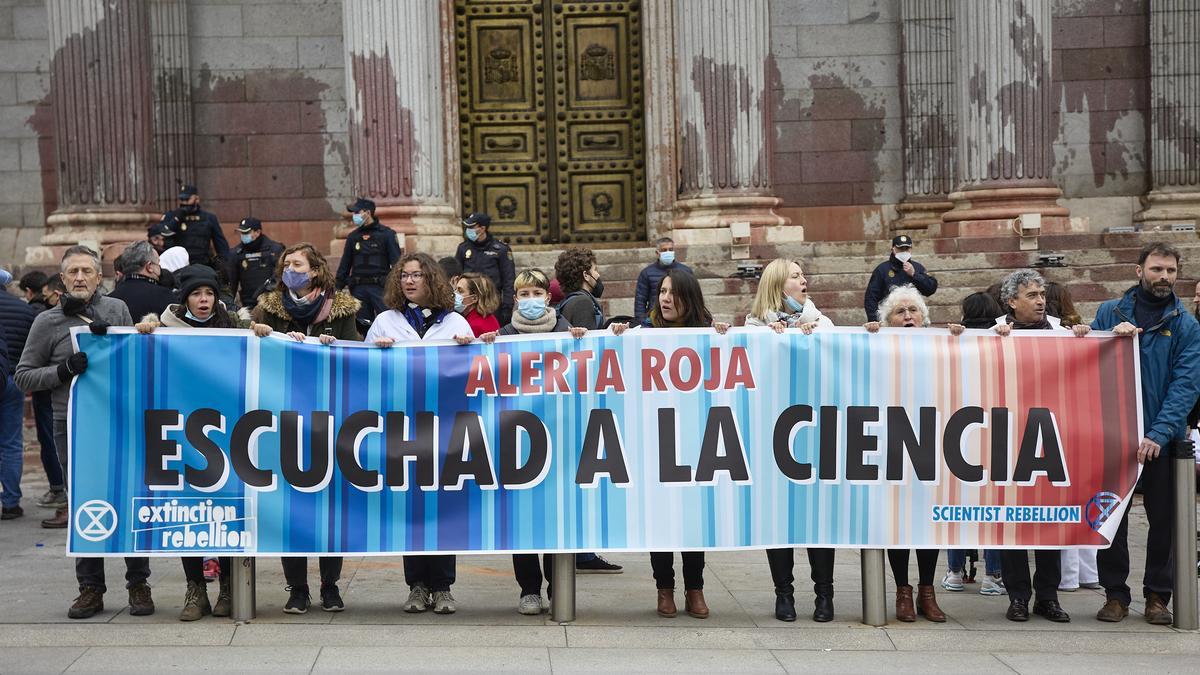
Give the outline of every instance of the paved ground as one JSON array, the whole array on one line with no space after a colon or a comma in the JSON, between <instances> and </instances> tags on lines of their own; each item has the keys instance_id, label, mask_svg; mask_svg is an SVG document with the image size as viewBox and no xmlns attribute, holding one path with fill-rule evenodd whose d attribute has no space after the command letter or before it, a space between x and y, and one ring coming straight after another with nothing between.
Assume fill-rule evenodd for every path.
<instances>
[{"instance_id":1,"label":"paved ground","mask_svg":"<svg viewBox=\"0 0 1200 675\"><path fill-rule=\"evenodd\" d=\"M119 561L109 562L110 585L105 612L88 621L69 621L65 612L75 593L72 563L64 557L64 531L41 530L37 521L48 513L31 502L46 489L39 465L32 454L26 459L26 517L0 526L0 672L425 670L432 671L567 671L960 672L1197 672L1200 668L1200 635L1147 625L1136 612L1119 625L1099 623L1092 617L1103 601L1101 593L1084 590L1060 595L1073 620L1069 625L1054 625L1036 617L1025 625L1004 620L1007 599L941 591L938 598L950 621L941 625L925 621L874 628L860 625L861 587L857 552L838 552L835 623L779 622L773 618L773 594L765 556L759 551L709 554L705 590L713 614L708 620L658 618L648 557L641 553L610 557L627 568L622 575L581 575L578 580L578 620L568 626L516 614L517 591L508 556L460 557L455 592L460 611L453 616L405 615L398 607L406 596L400 558L347 559L342 584L347 610L337 615L315 610L304 616L283 615L284 583L276 558L259 560L258 619L244 626L211 617L188 625L176 620L185 587L179 562L162 558L151 565L157 613L149 618L128 616ZM1140 507L1135 507L1130 539L1144 541L1145 523ZM808 577L803 554L797 556L796 577ZM797 602L811 612L811 595L801 592ZM1144 549L1134 547L1135 570L1140 570Z\"/></svg>"}]
</instances>

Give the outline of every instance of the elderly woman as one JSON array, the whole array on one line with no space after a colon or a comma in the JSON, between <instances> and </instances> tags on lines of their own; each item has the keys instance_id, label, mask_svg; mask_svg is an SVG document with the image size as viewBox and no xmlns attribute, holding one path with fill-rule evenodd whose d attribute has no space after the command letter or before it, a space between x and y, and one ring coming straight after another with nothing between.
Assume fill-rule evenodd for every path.
<instances>
[{"instance_id":1,"label":"elderly woman","mask_svg":"<svg viewBox=\"0 0 1200 675\"><path fill-rule=\"evenodd\" d=\"M746 316L745 325L768 327L781 335L788 328L796 329L807 335L819 327L832 327L833 323L819 311L808 296L807 282L797 261L781 258L770 262L762 272L750 314ZM815 597L812 619L817 622L828 622L834 618L833 603L834 549L808 548L806 552L809 561ZM794 592L794 548L788 547L766 551L776 595L775 616L780 621L790 622L796 619Z\"/></svg>"},{"instance_id":2,"label":"elderly woman","mask_svg":"<svg viewBox=\"0 0 1200 675\"><path fill-rule=\"evenodd\" d=\"M935 549L917 549L919 581L915 608L912 586L908 582L909 550L889 549L887 554L896 584L896 616L899 621L914 622L918 613L933 622L946 622L946 617L938 605L933 584L938 562L939 551ZM928 308L923 296L911 285L894 287L879 305L880 321L868 322L864 327L869 333L877 333L881 326L895 328L926 327L930 325Z\"/></svg>"}]
</instances>

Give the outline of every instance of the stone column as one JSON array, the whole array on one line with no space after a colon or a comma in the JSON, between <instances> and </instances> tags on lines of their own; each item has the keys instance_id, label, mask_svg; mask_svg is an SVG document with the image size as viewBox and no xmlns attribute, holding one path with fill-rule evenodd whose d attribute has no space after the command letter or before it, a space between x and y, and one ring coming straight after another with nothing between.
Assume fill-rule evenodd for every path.
<instances>
[{"instance_id":1,"label":"stone column","mask_svg":"<svg viewBox=\"0 0 1200 675\"><path fill-rule=\"evenodd\" d=\"M1152 190L1143 200L1145 209L1133 218L1149 227L1184 222L1200 226L1200 5L1193 0L1156 0L1150 4L1151 40L1151 146Z\"/></svg>"},{"instance_id":2,"label":"stone column","mask_svg":"<svg viewBox=\"0 0 1200 675\"><path fill-rule=\"evenodd\" d=\"M188 12L186 0L149 0L153 89L154 132L157 202L160 210L176 208L179 184L193 184L195 179L189 45L188 38Z\"/></svg>"},{"instance_id":3,"label":"stone column","mask_svg":"<svg viewBox=\"0 0 1200 675\"><path fill-rule=\"evenodd\" d=\"M1069 210L1056 203L1062 192L1052 180L1052 124L1051 107L1054 102L1051 73L1051 0L958 0L955 9L959 76L958 133L959 189L948 196L956 207L943 215L943 234L950 236L991 236L1015 233L1013 218L1026 213L1041 214L1041 233L1065 231L1069 226Z\"/></svg>"},{"instance_id":4,"label":"stone column","mask_svg":"<svg viewBox=\"0 0 1200 675\"><path fill-rule=\"evenodd\" d=\"M773 132L770 116L770 93L766 85L769 60L769 0L688 0L674 2L675 58L679 185L673 226L676 239L684 244L731 244L738 248L751 244L736 237L744 222L757 229L787 225L790 221L772 211L781 201L773 195L770 171ZM778 241L782 232L755 234L756 241ZM785 233L802 240L802 227L791 227Z\"/></svg>"},{"instance_id":5,"label":"stone column","mask_svg":"<svg viewBox=\"0 0 1200 675\"><path fill-rule=\"evenodd\" d=\"M51 60L50 87L53 103L59 206L47 219L48 232L42 239L43 246L29 249L27 261L34 264L56 264L57 249L82 242L103 249L116 249L119 244L144 238L147 224L158 220L156 199L150 37L150 25L144 0L47 0ZM110 259L120 251L108 250Z\"/></svg>"},{"instance_id":6,"label":"stone column","mask_svg":"<svg viewBox=\"0 0 1200 675\"><path fill-rule=\"evenodd\" d=\"M955 188L956 156L956 126L955 121L957 101L955 76L957 57L955 40L953 0L902 0L901 7L903 61L902 86L905 198L896 208L901 217L893 223L893 230L922 230L940 225L942 214L953 208L948 196Z\"/></svg>"},{"instance_id":7,"label":"stone column","mask_svg":"<svg viewBox=\"0 0 1200 675\"><path fill-rule=\"evenodd\" d=\"M380 221L406 236L406 248L430 249L431 237L458 237L458 213L449 202L445 124L457 118L447 117L443 99L444 57L443 21L446 3L435 0L345 0L343 4L346 76L352 180L355 193L375 200ZM331 248L338 256L350 226L343 226Z\"/></svg>"},{"instance_id":8,"label":"stone column","mask_svg":"<svg viewBox=\"0 0 1200 675\"><path fill-rule=\"evenodd\" d=\"M675 0L644 0L642 12L645 119L645 149L647 196L647 208L646 221L648 242L653 243L658 237L670 235L678 189L678 175L676 167L676 104L674 70L675 57L674 30Z\"/></svg>"}]
</instances>

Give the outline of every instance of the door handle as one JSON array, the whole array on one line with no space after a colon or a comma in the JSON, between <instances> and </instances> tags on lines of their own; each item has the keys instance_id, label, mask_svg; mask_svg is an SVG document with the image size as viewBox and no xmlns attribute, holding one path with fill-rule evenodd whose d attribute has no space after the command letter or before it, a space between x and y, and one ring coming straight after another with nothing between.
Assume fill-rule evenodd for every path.
<instances>
[{"instance_id":1,"label":"door handle","mask_svg":"<svg viewBox=\"0 0 1200 675\"><path fill-rule=\"evenodd\" d=\"M618 138L614 135L608 135L603 137L585 136L581 138L581 144L586 147L598 146L601 147L614 147L618 145Z\"/></svg>"},{"instance_id":2,"label":"door handle","mask_svg":"<svg viewBox=\"0 0 1200 675\"><path fill-rule=\"evenodd\" d=\"M486 142L487 149L515 150L520 149L524 144L523 139L519 138L513 138L507 142L503 142L499 141L494 138L488 138Z\"/></svg>"}]
</instances>

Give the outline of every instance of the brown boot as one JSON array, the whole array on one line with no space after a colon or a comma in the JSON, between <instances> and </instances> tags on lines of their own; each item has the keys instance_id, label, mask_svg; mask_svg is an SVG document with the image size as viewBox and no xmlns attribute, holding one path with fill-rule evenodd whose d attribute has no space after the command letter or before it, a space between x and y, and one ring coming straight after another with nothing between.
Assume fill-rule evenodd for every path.
<instances>
[{"instance_id":1,"label":"brown boot","mask_svg":"<svg viewBox=\"0 0 1200 675\"><path fill-rule=\"evenodd\" d=\"M657 594L657 613L661 616L668 618L674 618L677 614L677 609L673 595L673 589L658 589Z\"/></svg>"},{"instance_id":2,"label":"brown boot","mask_svg":"<svg viewBox=\"0 0 1200 675\"><path fill-rule=\"evenodd\" d=\"M702 590L685 590L685 605L686 611L691 617L703 619L709 617L709 609L706 604L703 592Z\"/></svg>"},{"instance_id":3,"label":"brown boot","mask_svg":"<svg viewBox=\"0 0 1200 675\"><path fill-rule=\"evenodd\" d=\"M1146 599L1145 618L1148 623L1154 625L1170 625L1173 621L1173 616L1162 597L1155 593L1150 593Z\"/></svg>"},{"instance_id":4,"label":"brown boot","mask_svg":"<svg viewBox=\"0 0 1200 675\"><path fill-rule=\"evenodd\" d=\"M915 622L916 616L913 599L913 588L908 584L903 586L898 586L896 592L896 619L903 622Z\"/></svg>"},{"instance_id":5,"label":"brown boot","mask_svg":"<svg viewBox=\"0 0 1200 675\"><path fill-rule=\"evenodd\" d=\"M918 613L924 616L927 620L940 623L946 621L946 617L940 608L937 603L935 591L933 585L919 585L916 604Z\"/></svg>"},{"instance_id":6,"label":"brown boot","mask_svg":"<svg viewBox=\"0 0 1200 675\"><path fill-rule=\"evenodd\" d=\"M1128 616L1128 606L1116 599L1109 598L1096 616L1097 620L1104 622L1119 622Z\"/></svg>"},{"instance_id":7,"label":"brown boot","mask_svg":"<svg viewBox=\"0 0 1200 675\"><path fill-rule=\"evenodd\" d=\"M68 527L69 522L67 506L57 508L54 517L41 520L41 527L48 529L64 529Z\"/></svg>"}]
</instances>

